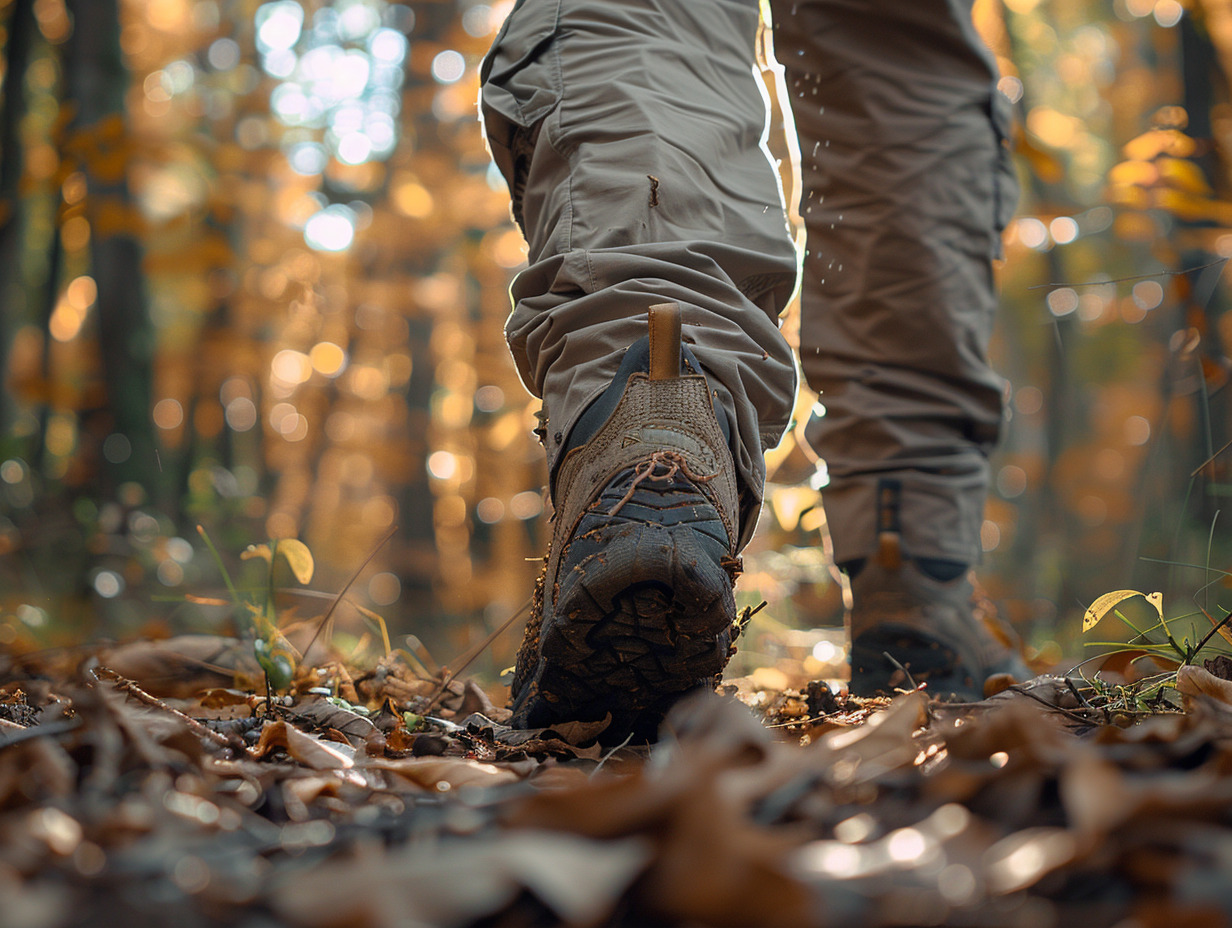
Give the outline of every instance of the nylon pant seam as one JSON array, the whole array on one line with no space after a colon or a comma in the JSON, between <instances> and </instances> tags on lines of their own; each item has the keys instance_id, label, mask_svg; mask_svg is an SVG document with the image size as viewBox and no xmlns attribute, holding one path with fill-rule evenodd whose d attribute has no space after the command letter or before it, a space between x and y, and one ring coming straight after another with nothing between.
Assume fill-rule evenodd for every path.
<instances>
[{"instance_id":1,"label":"nylon pant seam","mask_svg":"<svg viewBox=\"0 0 1232 928\"><path fill-rule=\"evenodd\" d=\"M555 61L554 75L558 97L557 104L552 113L545 117L544 127L547 131L547 141L552 150L567 166L567 193L566 198L568 211L564 249L568 251L573 250L573 239L575 208L574 199L574 162L571 155L567 155L556 142L564 136L564 115L567 97L567 85L564 73L564 59L562 49L564 38L560 28L562 0L557 0L556 35L551 47L551 53Z\"/></svg>"}]
</instances>

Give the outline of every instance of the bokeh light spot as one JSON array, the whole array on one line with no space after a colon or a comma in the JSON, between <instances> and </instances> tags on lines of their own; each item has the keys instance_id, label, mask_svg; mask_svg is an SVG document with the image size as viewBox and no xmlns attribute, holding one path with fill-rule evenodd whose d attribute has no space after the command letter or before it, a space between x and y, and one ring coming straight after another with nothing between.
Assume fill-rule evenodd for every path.
<instances>
[{"instance_id":1,"label":"bokeh light spot","mask_svg":"<svg viewBox=\"0 0 1232 928\"><path fill-rule=\"evenodd\" d=\"M9 459L0 464L0 480L3 480L6 484L15 485L20 483L25 479L26 468L24 462L17 459Z\"/></svg>"},{"instance_id":2,"label":"bokeh light spot","mask_svg":"<svg viewBox=\"0 0 1232 928\"><path fill-rule=\"evenodd\" d=\"M399 578L391 572L382 572L372 577L368 584L368 594L374 603L381 605L389 605L397 601L401 594L401 584Z\"/></svg>"},{"instance_id":3,"label":"bokeh light spot","mask_svg":"<svg viewBox=\"0 0 1232 928\"><path fill-rule=\"evenodd\" d=\"M422 185L413 181L406 181L396 185L392 193L393 204L401 212L411 218L420 219L428 217L432 212L434 205L434 201L430 192Z\"/></svg>"},{"instance_id":4,"label":"bokeh light spot","mask_svg":"<svg viewBox=\"0 0 1232 928\"><path fill-rule=\"evenodd\" d=\"M183 422L184 416L183 408L179 401L171 398L164 398L154 405L153 412L153 420L156 426L162 429L167 430L178 428Z\"/></svg>"},{"instance_id":5,"label":"bokeh light spot","mask_svg":"<svg viewBox=\"0 0 1232 928\"><path fill-rule=\"evenodd\" d=\"M1027 489L1027 476L1024 469L1015 465L1006 465L998 471L996 482L998 491L1004 498L1011 499L1021 495Z\"/></svg>"},{"instance_id":6,"label":"bokeh light spot","mask_svg":"<svg viewBox=\"0 0 1232 928\"><path fill-rule=\"evenodd\" d=\"M1125 425L1125 436L1128 442L1132 445L1138 446L1146 444L1149 440L1151 435L1151 427L1149 422L1144 416L1134 415L1127 418Z\"/></svg>"},{"instance_id":7,"label":"bokeh light spot","mask_svg":"<svg viewBox=\"0 0 1232 928\"><path fill-rule=\"evenodd\" d=\"M1074 312L1078 308L1079 302L1078 294L1073 288L1063 287L1050 292L1046 299L1049 310L1055 317L1062 317Z\"/></svg>"},{"instance_id":8,"label":"bokeh light spot","mask_svg":"<svg viewBox=\"0 0 1232 928\"><path fill-rule=\"evenodd\" d=\"M1176 0L1158 0L1153 9L1154 18L1160 26L1167 28L1178 24L1184 12L1182 5Z\"/></svg>"},{"instance_id":9,"label":"bokeh light spot","mask_svg":"<svg viewBox=\"0 0 1232 928\"><path fill-rule=\"evenodd\" d=\"M535 491L524 491L512 497L509 504L509 512L515 518L523 520L534 518L541 514L543 510L543 501L539 493Z\"/></svg>"},{"instance_id":10,"label":"bokeh light spot","mask_svg":"<svg viewBox=\"0 0 1232 928\"><path fill-rule=\"evenodd\" d=\"M276 2L265 3L256 10L255 19L257 44L260 51L267 54L273 51L286 51L292 49L300 38L304 17L304 10L296 0L278 0Z\"/></svg>"},{"instance_id":11,"label":"bokeh light spot","mask_svg":"<svg viewBox=\"0 0 1232 928\"><path fill-rule=\"evenodd\" d=\"M382 28L374 32L369 39L368 44L369 51L374 59L394 65L400 65L405 58L408 48L408 43L406 37L398 31L387 28Z\"/></svg>"},{"instance_id":12,"label":"bokeh light spot","mask_svg":"<svg viewBox=\"0 0 1232 928\"><path fill-rule=\"evenodd\" d=\"M476 505L475 509L476 517L485 524L491 524L499 522L504 517L505 507L502 501L494 497L487 497L480 500Z\"/></svg>"},{"instance_id":13,"label":"bokeh light spot","mask_svg":"<svg viewBox=\"0 0 1232 928\"><path fill-rule=\"evenodd\" d=\"M159 563L156 572L157 578L164 586L173 587L178 585L183 582L185 573L182 565L171 559L165 559Z\"/></svg>"},{"instance_id":14,"label":"bokeh light spot","mask_svg":"<svg viewBox=\"0 0 1232 928\"><path fill-rule=\"evenodd\" d=\"M206 57L210 66L220 71L227 71L233 69L240 63L241 53L239 45L232 39L224 37L216 40L209 47Z\"/></svg>"},{"instance_id":15,"label":"bokeh light spot","mask_svg":"<svg viewBox=\"0 0 1232 928\"><path fill-rule=\"evenodd\" d=\"M113 598L121 594L125 588L125 582L121 575L111 570L100 570L96 574L93 582L93 586L97 594L104 598Z\"/></svg>"},{"instance_id":16,"label":"bokeh light spot","mask_svg":"<svg viewBox=\"0 0 1232 928\"><path fill-rule=\"evenodd\" d=\"M1024 92L1024 86L1022 82L1019 78L1007 75L1001 78L998 82L997 86L1001 93L1008 98L1011 103L1016 104L1021 100Z\"/></svg>"},{"instance_id":17,"label":"bokeh light spot","mask_svg":"<svg viewBox=\"0 0 1232 928\"><path fill-rule=\"evenodd\" d=\"M431 67L432 76L438 82L444 84L454 83L461 79L465 73L466 67L465 58L455 50L449 49L439 53L434 57Z\"/></svg>"},{"instance_id":18,"label":"bokeh light spot","mask_svg":"<svg viewBox=\"0 0 1232 928\"><path fill-rule=\"evenodd\" d=\"M434 477L441 480L448 480L454 477L458 471L458 463L455 455L447 451L439 450L429 455L427 462L428 471Z\"/></svg>"},{"instance_id":19,"label":"bokeh light spot","mask_svg":"<svg viewBox=\"0 0 1232 928\"><path fill-rule=\"evenodd\" d=\"M500 25L494 21L491 7L486 4L475 4L467 9L462 15L462 25L467 34L476 38L482 38L491 34Z\"/></svg>"},{"instance_id":20,"label":"bokeh light spot","mask_svg":"<svg viewBox=\"0 0 1232 928\"><path fill-rule=\"evenodd\" d=\"M104 457L111 464L121 464L128 460L131 454L131 443L127 437L120 433L113 433L104 440L102 449Z\"/></svg>"},{"instance_id":21,"label":"bokeh light spot","mask_svg":"<svg viewBox=\"0 0 1232 928\"><path fill-rule=\"evenodd\" d=\"M254 402L246 396L238 396L227 403L225 409L225 421L232 430L239 432L247 431L253 428L257 422L258 414L257 408Z\"/></svg>"},{"instance_id":22,"label":"bokeh light spot","mask_svg":"<svg viewBox=\"0 0 1232 928\"><path fill-rule=\"evenodd\" d=\"M1067 244L1074 241L1079 236L1079 223L1070 216L1058 216L1049 223L1049 231L1054 241L1060 244Z\"/></svg>"},{"instance_id":23,"label":"bokeh light spot","mask_svg":"<svg viewBox=\"0 0 1232 928\"><path fill-rule=\"evenodd\" d=\"M346 133L340 137L335 147L339 160L348 165L359 165L368 160L373 150L372 140L360 130Z\"/></svg>"},{"instance_id":24,"label":"bokeh light spot","mask_svg":"<svg viewBox=\"0 0 1232 928\"><path fill-rule=\"evenodd\" d=\"M294 171L305 176L314 176L323 172L328 163L328 156L323 145L316 142L301 142L292 146L287 153L288 162Z\"/></svg>"},{"instance_id":25,"label":"bokeh light spot","mask_svg":"<svg viewBox=\"0 0 1232 928\"><path fill-rule=\"evenodd\" d=\"M61 229L61 239L65 249L71 252L78 251L85 248L90 241L91 233L89 222L82 216L73 216L65 221Z\"/></svg>"},{"instance_id":26,"label":"bokeh light spot","mask_svg":"<svg viewBox=\"0 0 1232 928\"><path fill-rule=\"evenodd\" d=\"M354 213L347 207L340 204L333 204L318 212L305 223L304 236L306 243L315 250L334 252L344 251L352 244L355 233L355 224Z\"/></svg>"},{"instance_id":27,"label":"bokeh light spot","mask_svg":"<svg viewBox=\"0 0 1232 928\"><path fill-rule=\"evenodd\" d=\"M335 377L345 369L347 357L344 350L337 344L328 341L316 344L310 351L308 356L312 366L318 373L331 378Z\"/></svg>"},{"instance_id":28,"label":"bokeh light spot","mask_svg":"<svg viewBox=\"0 0 1232 928\"><path fill-rule=\"evenodd\" d=\"M283 349L276 353L271 363L271 373L277 379L287 384L296 385L303 383L311 377L313 366L309 356L301 352L291 349Z\"/></svg>"},{"instance_id":29,"label":"bokeh light spot","mask_svg":"<svg viewBox=\"0 0 1232 928\"><path fill-rule=\"evenodd\" d=\"M1048 233L1047 228L1041 220L1033 217L1025 217L1017 221L1015 228L1018 239L1026 246L1033 249L1043 248L1048 243Z\"/></svg>"},{"instance_id":30,"label":"bokeh light spot","mask_svg":"<svg viewBox=\"0 0 1232 928\"><path fill-rule=\"evenodd\" d=\"M95 301L97 297L97 284L91 276L80 276L71 281L65 292L66 299L74 307L81 310L88 309Z\"/></svg>"},{"instance_id":31,"label":"bokeh light spot","mask_svg":"<svg viewBox=\"0 0 1232 928\"><path fill-rule=\"evenodd\" d=\"M486 385L481 387L475 392L474 399L475 406L480 412L490 413L498 411L503 407L505 400L504 392L496 385Z\"/></svg>"},{"instance_id":32,"label":"bokeh light spot","mask_svg":"<svg viewBox=\"0 0 1232 928\"><path fill-rule=\"evenodd\" d=\"M1164 296L1164 289L1156 280L1146 280L1137 282L1132 289L1132 295L1134 303L1143 310L1152 310L1160 305Z\"/></svg>"},{"instance_id":33,"label":"bokeh light spot","mask_svg":"<svg viewBox=\"0 0 1232 928\"><path fill-rule=\"evenodd\" d=\"M915 861L924 855L928 848L928 844L923 834L915 828L902 828L891 833L887 840L887 848L890 858L901 863Z\"/></svg>"},{"instance_id":34,"label":"bokeh light spot","mask_svg":"<svg viewBox=\"0 0 1232 928\"><path fill-rule=\"evenodd\" d=\"M1044 398L1043 393L1039 388L1032 386L1026 386L1017 390L1014 396L1014 404L1017 411L1025 415L1031 415L1037 413L1042 409Z\"/></svg>"}]
</instances>

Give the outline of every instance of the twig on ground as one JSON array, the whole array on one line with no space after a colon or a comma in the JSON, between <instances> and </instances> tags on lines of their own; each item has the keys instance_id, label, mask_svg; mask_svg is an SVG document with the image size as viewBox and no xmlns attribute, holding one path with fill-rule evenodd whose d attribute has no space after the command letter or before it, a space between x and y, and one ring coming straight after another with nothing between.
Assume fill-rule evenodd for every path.
<instances>
[{"instance_id":1,"label":"twig on ground","mask_svg":"<svg viewBox=\"0 0 1232 928\"><path fill-rule=\"evenodd\" d=\"M1007 688L1030 698L1076 721L1089 725L1096 724L1097 722L1086 716L1064 708L1049 701L1038 695L1033 693L1019 685L1015 684Z\"/></svg>"},{"instance_id":2,"label":"twig on ground","mask_svg":"<svg viewBox=\"0 0 1232 928\"><path fill-rule=\"evenodd\" d=\"M593 779L599 772L610 758L629 744L633 737L633 733L631 731L621 743L610 749L599 761L594 770L590 773L589 778Z\"/></svg>"},{"instance_id":3,"label":"twig on ground","mask_svg":"<svg viewBox=\"0 0 1232 928\"><path fill-rule=\"evenodd\" d=\"M237 746L235 742L142 689L138 684L103 666L99 666L90 672L98 679L103 676L118 688L142 703L172 715L184 723L196 735L218 746L234 750Z\"/></svg>"}]
</instances>

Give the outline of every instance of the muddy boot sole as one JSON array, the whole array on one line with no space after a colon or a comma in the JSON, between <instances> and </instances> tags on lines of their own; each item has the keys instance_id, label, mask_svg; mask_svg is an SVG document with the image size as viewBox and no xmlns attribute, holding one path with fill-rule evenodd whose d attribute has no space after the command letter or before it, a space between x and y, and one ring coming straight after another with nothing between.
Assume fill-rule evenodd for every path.
<instances>
[{"instance_id":1,"label":"muddy boot sole","mask_svg":"<svg viewBox=\"0 0 1232 928\"><path fill-rule=\"evenodd\" d=\"M663 715L679 697L700 687L711 687L728 659L735 608L732 579L722 564L728 547L721 521L708 500L682 477L666 486L642 485L626 500L631 473L611 484L584 517L570 545L571 568L561 574L553 608L540 629L538 659L529 684L514 705L515 724L536 729L569 720L596 720L612 714L612 735L652 738ZM610 513L623 500L616 516Z\"/></svg>"}]
</instances>

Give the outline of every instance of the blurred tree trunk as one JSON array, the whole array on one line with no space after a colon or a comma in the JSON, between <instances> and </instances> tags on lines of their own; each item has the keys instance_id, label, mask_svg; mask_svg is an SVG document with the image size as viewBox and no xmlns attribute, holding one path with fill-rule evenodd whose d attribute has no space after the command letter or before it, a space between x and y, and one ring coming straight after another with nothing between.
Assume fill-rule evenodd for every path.
<instances>
[{"instance_id":1,"label":"blurred tree trunk","mask_svg":"<svg viewBox=\"0 0 1232 928\"><path fill-rule=\"evenodd\" d=\"M1185 471L1176 477L1179 486L1198 468L1201 493L1196 510L1201 525L1211 525L1225 502L1217 495L1221 481L1210 479L1224 467L1215 468L1216 450L1227 441L1229 422L1226 357L1230 347L1222 342L1220 318L1227 307L1216 283L1225 266L1205 267L1218 258L1207 247L1208 238L1204 233L1211 223L1178 220L1180 267L1196 269L1187 272L1180 291L1186 299L1187 323L1202 332L1202 349L1195 361L1195 379L1200 386L1196 399L1202 428L1201 443L1190 445L1189 454L1180 458ZM1194 158L1212 189L1225 196L1228 186L1215 135L1212 112L1228 98L1228 83L1212 40L1215 36L1186 12L1180 23L1180 45L1184 108L1188 118L1187 132L1198 145ZM1232 37L1224 33L1223 40L1228 45Z\"/></svg>"},{"instance_id":2,"label":"blurred tree trunk","mask_svg":"<svg viewBox=\"0 0 1232 928\"><path fill-rule=\"evenodd\" d=\"M33 12L34 0L16 0L5 25L8 39L3 48L5 63L3 82L0 86L0 374L6 374L14 337L25 316L25 296L21 268L21 215L19 189L24 164L19 131L25 108L24 82L31 48L38 36ZM10 389L0 389L0 435L9 435L15 419L16 409Z\"/></svg>"},{"instance_id":3,"label":"blurred tree trunk","mask_svg":"<svg viewBox=\"0 0 1232 928\"><path fill-rule=\"evenodd\" d=\"M113 420L109 429L125 436L131 444L130 459L118 465L104 464L104 483L110 486L124 480L135 480L152 491L158 471L151 411L152 358L155 338L148 312L135 208L127 186L127 158L96 158L106 149L127 144L128 136L123 121L128 75L121 56L118 0L68 0L67 6L73 18L73 32L65 48L65 100L74 110L68 133L71 140L85 139L83 165L94 210L91 219L91 268L97 287L97 314L101 360L107 398L107 410Z\"/></svg>"}]
</instances>

